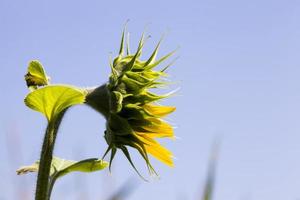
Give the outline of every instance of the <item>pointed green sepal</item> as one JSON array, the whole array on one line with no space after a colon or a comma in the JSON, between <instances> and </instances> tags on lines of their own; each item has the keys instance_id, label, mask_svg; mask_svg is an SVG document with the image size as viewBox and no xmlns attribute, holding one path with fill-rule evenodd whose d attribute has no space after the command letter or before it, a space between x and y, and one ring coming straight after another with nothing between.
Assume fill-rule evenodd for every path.
<instances>
[{"instance_id":1,"label":"pointed green sepal","mask_svg":"<svg viewBox=\"0 0 300 200\"><path fill-rule=\"evenodd\" d=\"M153 68L160 64L160 63L164 61L174 54L177 50L175 50L162 57L158 60L155 62L153 62L153 63L146 66L145 69L148 70Z\"/></svg>"},{"instance_id":2,"label":"pointed green sepal","mask_svg":"<svg viewBox=\"0 0 300 200\"><path fill-rule=\"evenodd\" d=\"M122 105L123 97L121 93L117 91L113 91L111 94L110 109L111 112L116 113L120 111L121 111L122 107Z\"/></svg>"},{"instance_id":3,"label":"pointed green sepal","mask_svg":"<svg viewBox=\"0 0 300 200\"><path fill-rule=\"evenodd\" d=\"M152 54L148 60L146 61L145 66L146 66L153 63L154 62L157 55L157 53L159 49L161 42L163 38L161 38L154 50Z\"/></svg>"},{"instance_id":4,"label":"pointed green sepal","mask_svg":"<svg viewBox=\"0 0 300 200\"><path fill-rule=\"evenodd\" d=\"M122 34L120 48L119 52L119 56L123 56L124 50L125 35L125 33L126 27L124 27Z\"/></svg>"},{"instance_id":5,"label":"pointed green sepal","mask_svg":"<svg viewBox=\"0 0 300 200\"><path fill-rule=\"evenodd\" d=\"M126 54L129 55L130 55L130 48L129 41L130 35L131 34L127 33L126 47Z\"/></svg>"},{"instance_id":6,"label":"pointed green sepal","mask_svg":"<svg viewBox=\"0 0 300 200\"><path fill-rule=\"evenodd\" d=\"M129 162L136 172L144 181L148 182L149 181L145 179L139 172L132 161L132 160L129 153L127 148L124 146L122 146L121 149Z\"/></svg>"},{"instance_id":7,"label":"pointed green sepal","mask_svg":"<svg viewBox=\"0 0 300 200\"><path fill-rule=\"evenodd\" d=\"M136 61L141 55L142 50L144 43L144 33L143 33L140 40L138 47L138 48L135 54L128 64L125 67L125 71L130 71L133 67L134 66Z\"/></svg>"},{"instance_id":8,"label":"pointed green sepal","mask_svg":"<svg viewBox=\"0 0 300 200\"><path fill-rule=\"evenodd\" d=\"M111 155L109 165L109 171L111 171L112 162L114 158L117 151L117 148L113 147L111 150Z\"/></svg>"},{"instance_id":9,"label":"pointed green sepal","mask_svg":"<svg viewBox=\"0 0 300 200\"><path fill-rule=\"evenodd\" d=\"M108 134L112 134L110 133L113 132L113 134L120 135L128 135L132 134L132 130L126 119L116 114L111 114L108 121L109 130Z\"/></svg>"}]
</instances>

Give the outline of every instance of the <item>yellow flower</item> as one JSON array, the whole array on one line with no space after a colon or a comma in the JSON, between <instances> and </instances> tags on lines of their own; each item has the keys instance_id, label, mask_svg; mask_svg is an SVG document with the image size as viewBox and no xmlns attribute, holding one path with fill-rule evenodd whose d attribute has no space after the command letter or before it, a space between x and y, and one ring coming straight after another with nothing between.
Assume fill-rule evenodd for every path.
<instances>
[{"instance_id":1,"label":"yellow flower","mask_svg":"<svg viewBox=\"0 0 300 200\"><path fill-rule=\"evenodd\" d=\"M128 44L127 43L126 54L124 52L124 40L125 31L123 31L119 55L110 63L111 69L111 73L109 81L106 85L99 88L97 94L93 91L87 98L87 103L104 114L107 120L105 136L108 148L104 156L111 151L110 166L118 149L122 150L125 155L133 167L137 171L132 161L129 153L127 147L135 148L142 156L146 163L150 173L156 173L153 168L149 160L148 155L149 154L169 166L173 167L172 153L156 141L156 138L174 138L173 127L162 119L167 115L175 111L175 107L165 106L158 105L158 101L170 95L160 95L150 92L150 89L157 88L167 83L160 80L161 77L167 75L165 71L169 66L157 71L154 68L171 56L174 52L168 54L157 60L156 57L160 44L159 42L149 59L144 61L140 59L144 42L144 35L140 41L137 50L134 54L130 53ZM108 100L107 105L109 109L106 108L94 99L105 96ZM102 92L105 87L106 92Z\"/></svg>"}]
</instances>

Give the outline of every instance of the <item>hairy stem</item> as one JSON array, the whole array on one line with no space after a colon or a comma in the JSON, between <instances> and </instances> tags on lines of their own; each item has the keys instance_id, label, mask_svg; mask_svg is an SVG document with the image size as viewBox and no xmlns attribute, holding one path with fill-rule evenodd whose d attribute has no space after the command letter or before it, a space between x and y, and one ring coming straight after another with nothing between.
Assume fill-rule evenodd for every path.
<instances>
[{"instance_id":1,"label":"hairy stem","mask_svg":"<svg viewBox=\"0 0 300 200\"><path fill-rule=\"evenodd\" d=\"M50 195L51 197L52 190L57 178L56 177L54 178L55 177L51 178L49 183L48 190L47 199L45 200L50 200Z\"/></svg>"},{"instance_id":2,"label":"hairy stem","mask_svg":"<svg viewBox=\"0 0 300 200\"><path fill-rule=\"evenodd\" d=\"M49 181L50 171L52 159L53 151L58 130L66 109L65 110L61 112L58 116L51 121L49 121L45 134L41 153L37 180L36 189L35 200L46 200L50 199L51 191L48 195Z\"/></svg>"},{"instance_id":3,"label":"hairy stem","mask_svg":"<svg viewBox=\"0 0 300 200\"><path fill-rule=\"evenodd\" d=\"M50 181L50 172L54 147L57 134L60 124L66 110L66 109L52 120L49 121L45 134L41 153L38 174L36 188L35 200L50 200L51 192L56 179ZM90 106L98 111L103 114L106 119L109 114L109 94L106 84L102 85L102 86L88 90L87 89L88 94L86 97L86 104Z\"/></svg>"}]
</instances>

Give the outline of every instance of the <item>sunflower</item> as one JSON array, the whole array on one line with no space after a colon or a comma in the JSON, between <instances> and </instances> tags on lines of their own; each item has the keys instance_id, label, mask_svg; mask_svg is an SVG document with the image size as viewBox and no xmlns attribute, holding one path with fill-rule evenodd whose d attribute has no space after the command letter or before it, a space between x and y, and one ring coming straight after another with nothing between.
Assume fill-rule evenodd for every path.
<instances>
[{"instance_id":1,"label":"sunflower","mask_svg":"<svg viewBox=\"0 0 300 200\"><path fill-rule=\"evenodd\" d=\"M149 154L163 163L171 167L174 166L172 153L158 142L156 138L174 138L173 127L162 118L173 112L177 108L170 106L163 106L158 104L158 101L171 95L169 94L163 95L159 95L152 92L153 89L158 88L168 83L160 79L167 76L166 71L170 64L160 70L154 70L154 68L171 56L174 51L156 60L157 53L161 42L160 40L148 60L140 60L145 39L143 34L139 42L137 50L134 54L130 54L128 39L126 43L126 54L125 51L125 29L122 34L121 44L118 56L112 61L110 61L111 73L108 83L91 91L87 97L87 103L104 115L107 121L106 128L104 136L108 146L103 158L110 152L110 167L117 150L121 150L135 170L137 171L131 159L128 147L131 147L137 150L145 161L150 173L156 173L149 160Z\"/></svg>"}]
</instances>

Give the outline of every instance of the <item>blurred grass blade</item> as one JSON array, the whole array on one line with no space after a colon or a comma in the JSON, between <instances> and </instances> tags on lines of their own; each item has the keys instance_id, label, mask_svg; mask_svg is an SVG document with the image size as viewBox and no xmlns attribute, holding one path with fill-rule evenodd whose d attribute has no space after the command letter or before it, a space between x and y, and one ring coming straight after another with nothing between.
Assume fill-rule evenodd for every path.
<instances>
[{"instance_id":1,"label":"blurred grass blade","mask_svg":"<svg viewBox=\"0 0 300 200\"><path fill-rule=\"evenodd\" d=\"M216 173L217 161L218 161L219 149L220 145L219 141L215 141L212 147L212 149L209 162L207 176L204 189L203 191L202 200L212 200L214 189Z\"/></svg>"},{"instance_id":2,"label":"blurred grass blade","mask_svg":"<svg viewBox=\"0 0 300 200\"><path fill-rule=\"evenodd\" d=\"M133 193L134 189L135 191L137 187L137 183L131 179L124 182L126 183L122 185L120 189L111 196L108 200L125 200L129 195Z\"/></svg>"}]
</instances>

